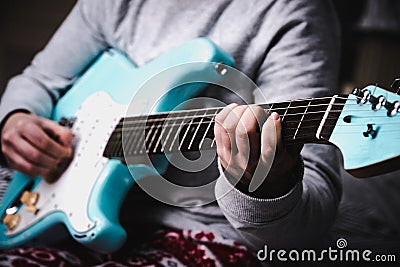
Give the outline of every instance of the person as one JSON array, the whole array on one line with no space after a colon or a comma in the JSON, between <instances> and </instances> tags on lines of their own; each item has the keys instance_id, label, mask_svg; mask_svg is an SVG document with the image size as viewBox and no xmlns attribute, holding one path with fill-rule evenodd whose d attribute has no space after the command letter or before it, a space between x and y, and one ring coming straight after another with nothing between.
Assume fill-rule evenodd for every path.
<instances>
[{"instance_id":1,"label":"person","mask_svg":"<svg viewBox=\"0 0 400 267\"><path fill-rule=\"evenodd\" d=\"M95 57L110 46L121 50L140 66L164 52L184 42L200 36L208 38L234 56L237 68L250 77L261 90L243 93L246 103L262 103L264 94L270 103L298 98L319 97L336 94L340 39L337 21L331 1L290 0L245 1L235 0L194 2L173 0L160 2L149 0L135 1L121 0L111 1L79 0L69 15L48 44L33 60L23 73L10 80L0 103L1 137L2 153L8 166L30 176L44 176L65 157L71 155L72 132L48 119L56 101ZM127 198L128 207L123 207L121 217L126 216L125 209L131 211L140 210L140 216L136 216L130 233L136 237L160 229L168 229L182 238L181 250L192 240L191 231L200 231L202 238L209 232L223 243L233 240L257 251L267 245L272 248L285 248L317 246L329 238L328 231L335 221L342 194L341 159L338 150L331 146L308 144L302 148L285 146L281 139L281 122L279 116L273 114L267 118L264 110L231 103L218 114L215 130L220 174L215 187L217 201L201 207L177 208L157 202L137 188ZM238 253L224 253L209 246L205 249L195 244L196 249L204 251L197 259L199 266L210 251L219 256L220 262L228 264L224 257L231 257L230 265L245 266L236 257ZM266 179L256 191L251 192L247 189L258 166L269 165L274 158L271 171L265 174ZM260 120L265 121L260 133L257 128ZM270 150L277 145L276 157ZM191 174L200 181L203 176ZM248 137L249 143L243 141Z\"/></svg>"}]
</instances>

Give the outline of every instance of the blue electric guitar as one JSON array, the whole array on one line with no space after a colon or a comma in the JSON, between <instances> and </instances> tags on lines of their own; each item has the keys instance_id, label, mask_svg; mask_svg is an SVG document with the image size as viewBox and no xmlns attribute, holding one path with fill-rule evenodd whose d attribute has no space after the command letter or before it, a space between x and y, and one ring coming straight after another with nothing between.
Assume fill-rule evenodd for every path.
<instances>
[{"instance_id":1,"label":"blue electric guitar","mask_svg":"<svg viewBox=\"0 0 400 267\"><path fill-rule=\"evenodd\" d=\"M1 206L0 248L4 249L33 244L47 244L69 232L74 239L92 249L102 252L112 252L121 247L126 238L126 233L119 223L119 209L127 191L135 181L153 173L165 171L165 167L155 168L139 160L145 155L170 154L177 150L190 151L215 148L213 137L214 117L222 108L212 108L170 112L176 106L196 95L205 85L205 81L222 84L232 78L226 66L233 65L232 57L207 40L200 38L187 43L138 68L122 54L112 49L99 56L75 84L57 103L52 118L70 127L75 135L74 156L62 172L53 174L54 182L48 183L42 178L30 178L19 173L15 174ZM397 146L398 130L400 126L399 107L399 96L374 86L355 91L353 95L345 96L337 95L330 97L282 102L265 106L271 111L276 111L281 115L283 123L283 140L287 143L331 143L340 148L344 157L345 168L356 176L369 176L394 169L400 150Z\"/></svg>"}]
</instances>

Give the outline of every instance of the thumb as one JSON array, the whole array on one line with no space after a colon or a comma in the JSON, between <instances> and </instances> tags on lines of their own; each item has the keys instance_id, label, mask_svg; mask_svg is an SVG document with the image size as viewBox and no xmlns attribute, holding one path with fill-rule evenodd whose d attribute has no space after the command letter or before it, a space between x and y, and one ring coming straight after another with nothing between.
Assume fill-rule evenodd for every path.
<instances>
[{"instance_id":1,"label":"thumb","mask_svg":"<svg viewBox=\"0 0 400 267\"><path fill-rule=\"evenodd\" d=\"M55 122L44 118L39 118L40 122L40 125L47 134L59 143L67 147L71 146L73 137L73 133L72 132L69 128L62 126Z\"/></svg>"}]
</instances>

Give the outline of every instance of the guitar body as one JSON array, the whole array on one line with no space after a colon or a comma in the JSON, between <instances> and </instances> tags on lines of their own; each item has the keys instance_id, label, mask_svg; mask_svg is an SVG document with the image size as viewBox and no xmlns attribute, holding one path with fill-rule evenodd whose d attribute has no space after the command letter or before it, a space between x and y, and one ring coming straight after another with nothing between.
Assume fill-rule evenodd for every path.
<instances>
[{"instance_id":1,"label":"guitar body","mask_svg":"<svg viewBox=\"0 0 400 267\"><path fill-rule=\"evenodd\" d=\"M70 235L78 242L97 251L107 253L112 252L121 247L126 238L126 233L119 223L119 209L126 194L135 181L149 175L165 170L167 162L161 162L156 169L152 166L145 164L135 164L128 167L119 160L104 158L103 152L110 134L123 116L129 111L130 115L141 115L168 111L199 93L205 84L201 83L184 84L189 80L206 80L220 82L224 77L216 72L215 64L191 64L197 62L214 62L232 65L233 59L206 39L199 38L182 45L139 68L121 53L114 50L107 51L98 57L56 105L53 112L52 119L59 122L61 118L74 118L72 129L74 133L74 156L69 166L55 182L50 184L40 177L30 178L20 173L15 173L4 198L0 211L3 219L7 214L11 214L15 224L11 230L9 225L0 224L0 249L6 249L26 245L46 245ZM24 191L38 193L36 212L30 211L20 199ZM146 82L156 75L176 66L183 66L159 79L151 80L152 90L141 90Z\"/></svg>"}]
</instances>

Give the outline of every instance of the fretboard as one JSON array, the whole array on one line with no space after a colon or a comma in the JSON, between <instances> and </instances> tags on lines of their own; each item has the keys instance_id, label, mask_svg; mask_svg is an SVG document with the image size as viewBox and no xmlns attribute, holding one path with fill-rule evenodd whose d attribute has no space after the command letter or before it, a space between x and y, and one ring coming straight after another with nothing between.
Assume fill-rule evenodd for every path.
<instances>
[{"instance_id":1,"label":"fretboard","mask_svg":"<svg viewBox=\"0 0 400 267\"><path fill-rule=\"evenodd\" d=\"M152 115L122 118L110 137L104 152L104 156L110 158L119 158L166 153L173 153L177 151L194 151L214 149L216 145L214 135L215 116L220 112L222 108L190 110L156 114ZM344 104L347 98L342 96L333 96L333 97L298 100L260 105L269 112L276 112L280 115L282 123L282 141L287 144L320 142L324 140L328 140L339 117Z\"/></svg>"}]
</instances>

